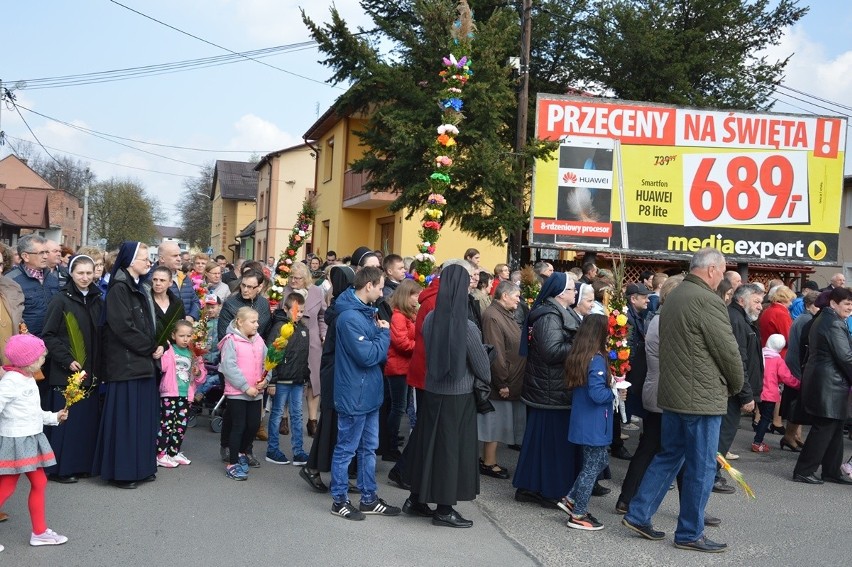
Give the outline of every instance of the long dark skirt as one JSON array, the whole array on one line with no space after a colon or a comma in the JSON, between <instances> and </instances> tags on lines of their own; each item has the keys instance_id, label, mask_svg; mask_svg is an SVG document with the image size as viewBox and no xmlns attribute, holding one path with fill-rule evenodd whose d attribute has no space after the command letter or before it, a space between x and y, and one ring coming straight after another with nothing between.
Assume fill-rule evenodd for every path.
<instances>
[{"instance_id":1,"label":"long dark skirt","mask_svg":"<svg viewBox=\"0 0 852 567\"><path fill-rule=\"evenodd\" d=\"M418 421L414 432L413 447L409 469L413 494L417 494L421 502L435 503L443 505L453 505L460 501L473 500L479 492L480 484L478 461L478 439L475 401L473 394L451 395L441 395L423 391L418 409Z\"/></svg>"},{"instance_id":2,"label":"long dark skirt","mask_svg":"<svg viewBox=\"0 0 852 567\"><path fill-rule=\"evenodd\" d=\"M336 410L332 409L321 409L317 426L316 432L314 436L308 460L306 466L310 469L328 473L331 469L331 465L334 448L336 444L338 431L337 426L338 416Z\"/></svg>"},{"instance_id":3,"label":"long dark skirt","mask_svg":"<svg viewBox=\"0 0 852 567\"><path fill-rule=\"evenodd\" d=\"M91 395L75 404L69 409L68 418L61 425L54 427L46 427L45 431L55 454L57 465L45 469L46 474L55 474L63 476L71 476L91 473L92 466L98 434L99 416L99 399L96 390ZM62 393L54 389L50 391L49 411L59 411L65 407L65 400Z\"/></svg>"},{"instance_id":4,"label":"long dark skirt","mask_svg":"<svg viewBox=\"0 0 852 567\"><path fill-rule=\"evenodd\" d=\"M159 398L155 377L149 378L107 383L105 397L93 467L93 474L99 475L105 480L130 481L140 481L156 473L156 442L159 423Z\"/></svg>"},{"instance_id":5,"label":"long dark skirt","mask_svg":"<svg viewBox=\"0 0 852 567\"><path fill-rule=\"evenodd\" d=\"M556 500L566 495L573 485L582 467L582 447L568 442L568 435L571 413L569 409L557 409L547 410L528 406L526 430L513 481L514 487L540 494L546 498Z\"/></svg>"}]
</instances>

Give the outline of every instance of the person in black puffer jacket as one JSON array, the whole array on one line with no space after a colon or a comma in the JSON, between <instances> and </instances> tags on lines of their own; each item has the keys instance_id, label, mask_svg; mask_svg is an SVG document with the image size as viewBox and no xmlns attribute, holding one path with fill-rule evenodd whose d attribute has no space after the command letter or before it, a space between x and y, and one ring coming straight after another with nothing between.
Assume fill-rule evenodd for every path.
<instances>
[{"instance_id":1,"label":"person in black puffer jacket","mask_svg":"<svg viewBox=\"0 0 852 567\"><path fill-rule=\"evenodd\" d=\"M581 319L570 306L574 303L576 290L574 281L564 273L555 272L546 281L522 329L526 329L528 336L521 338L521 355L527 357L521 400L527 405L527 422L525 435L513 482L516 489L515 499L524 502L535 502L546 507L556 507L556 503L571 488L582 463L573 445L569 444L567 432L570 420L571 392L566 389L564 363Z\"/></svg>"}]
</instances>

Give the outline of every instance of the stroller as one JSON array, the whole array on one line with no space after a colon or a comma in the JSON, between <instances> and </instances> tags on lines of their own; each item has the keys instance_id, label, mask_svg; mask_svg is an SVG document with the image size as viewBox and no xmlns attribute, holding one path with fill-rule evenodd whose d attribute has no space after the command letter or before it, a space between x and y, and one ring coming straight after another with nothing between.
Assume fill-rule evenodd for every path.
<instances>
[{"instance_id":1,"label":"stroller","mask_svg":"<svg viewBox=\"0 0 852 567\"><path fill-rule=\"evenodd\" d=\"M224 409L223 404L225 399L224 392L224 385L220 383L214 386L208 391L204 395L203 399L199 402L192 401L189 414L187 421L187 427L192 428L197 426L199 417L205 417L209 418L209 428L215 433L221 432L223 419L222 414ZM204 363L209 376L218 376L218 365Z\"/></svg>"}]
</instances>

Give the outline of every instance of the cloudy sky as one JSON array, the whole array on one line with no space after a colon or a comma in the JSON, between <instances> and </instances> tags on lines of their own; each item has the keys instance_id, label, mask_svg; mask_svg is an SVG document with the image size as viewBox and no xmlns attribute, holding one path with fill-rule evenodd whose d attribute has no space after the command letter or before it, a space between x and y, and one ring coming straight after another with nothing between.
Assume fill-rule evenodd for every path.
<instances>
[{"instance_id":1,"label":"cloudy sky","mask_svg":"<svg viewBox=\"0 0 852 567\"><path fill-rule=\"evenodd\" d=\"M111 82L93 82L94 77L82 78L83 84L67 85L67 81L42 82L34 80L230 55L221 49L146 18L108 0L31 0L3 5L4 50L0 63L0 79L7 88L13 88L24 119L49 151L72 155L90 163L99 178L128 177L138 180L160 201L168 223L177 223L176 205L184 178L196 176L200 165L219 159L239 160L299 143L304 132L343 90L324 84L330 72L317 62L319 54L315 47L299 45L310 40L299 13L300 4L315 21L328 20L329 0L120 0L124 5L209 42L237 52L287 45L294 47L261 60L268 65L249 61ZM813 0L810 14L796 27L786 31L781 45L770 52L775 59L792 55L784 85L807 94L782 89L775 111L795 113L852 114L852 46L847 39L852 28L852 3L847 0ZM0 126L14 147L34 138L14 109L4 106L0 112ZM338 0L334 3L350 24L370 26L355 0ZM67 126L43 116L123 139L120 145ZM10 145L0 147L0 158L10 153ZM814 96L849 108L816 100Z\"/></svg>"}]
</instances>

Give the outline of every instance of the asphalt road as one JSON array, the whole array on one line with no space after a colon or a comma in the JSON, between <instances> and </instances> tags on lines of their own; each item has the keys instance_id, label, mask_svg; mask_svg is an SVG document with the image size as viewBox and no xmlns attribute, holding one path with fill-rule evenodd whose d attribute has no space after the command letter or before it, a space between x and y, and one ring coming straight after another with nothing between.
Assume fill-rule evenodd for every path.
<instances>
[{"instance_id":1,"label":"asphalt road","mask_svg":"<svg viewBox=\"0 0 852 567\"><path fill-rule=\"evenodd\" d=\"M614 509L618 485L605 481L614 491L608 496L592 499L591 510L607 527L601 532L580 532L566 528L564 512L514 502L511 481L482 478L482 495L473 502L460 503L458 509L475 523L472 529L437 528L424 519L371 517L359 523L331 516L329 495L314 494L298 476L298 468L262 462L261 469L252 469L248 482L229 481L218 458L218 437L202 424L188 433L184 449L194 464L159 472L157 481L131 491L114 488L97 479L85 479L76 485L48 485L48 524L71 539L65 546L33 548L28 545L30 526L26 505L28 484L24 478L3 509L13 517L0 526L0 542L7 547L0 555L0 565L30 566L199 565L273 565L277 564L377 566L485 565L492 566L559 565L832 565L848 564L852 552L849 518L852 507L852 486L808 486L790 481L796 455L776 450L779 436L768 436L774 450L768 454L749 453L751 432L740 430L733 450L742 456L736 463L757 493L757 500L748 500L740 490L734 495L712 495L707 511L724 519L721 527L707 529L707 536L730 545L728 553L708 555L673 548L671 535L676 523L676 492L670 492L655 519L655 526L667 532L667 539L656 543L638 538L621 526ZM399 507L408 494L385 481L391 464L378 461L379 496ZM499 455L501 464L514 468L516 453L502 448ZM628 462L612 461L614 481L622 480ZM266 444L256 441L255 452L262 457ZM626 445L632 450L639 438L635 433ZM852 452L852 442L846 441L847 456Z\"/></svg>"}]
</instances>

